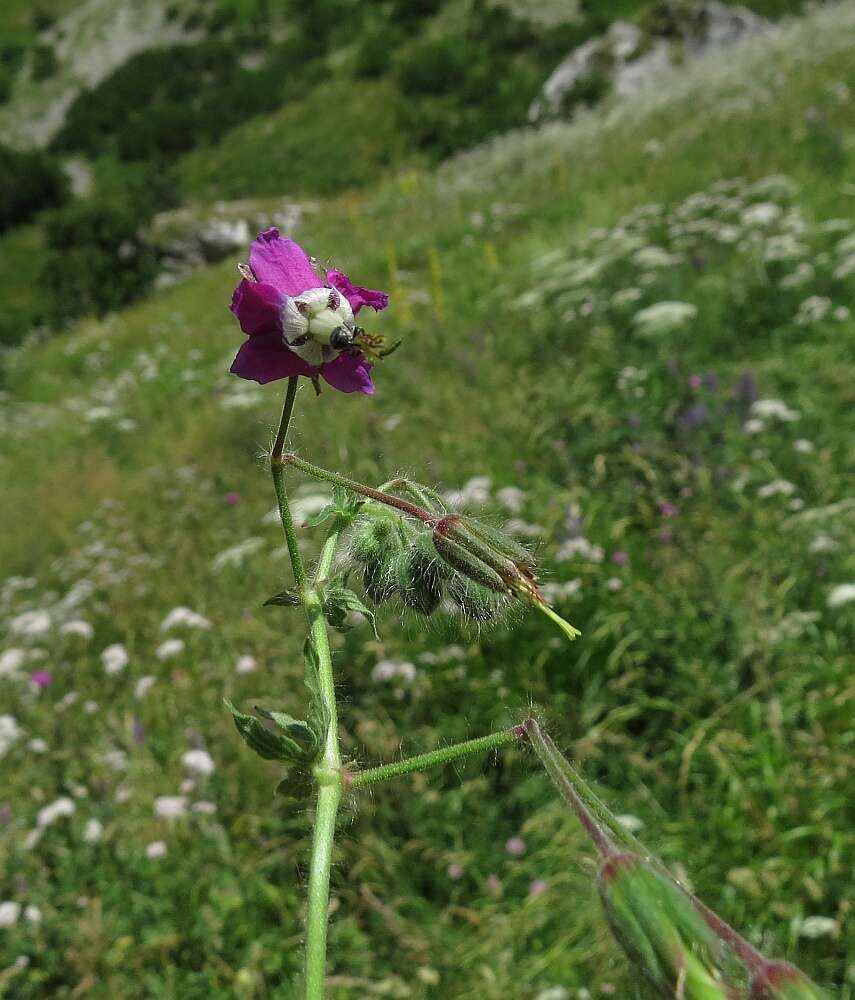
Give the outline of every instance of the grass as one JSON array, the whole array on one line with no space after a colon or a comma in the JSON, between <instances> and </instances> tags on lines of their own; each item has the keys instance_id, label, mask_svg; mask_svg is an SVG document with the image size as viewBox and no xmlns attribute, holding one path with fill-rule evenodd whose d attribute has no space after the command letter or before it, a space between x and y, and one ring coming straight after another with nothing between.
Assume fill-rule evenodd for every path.
<instances>
[{"instance_id":1,"label":"grass","mask_svg":"<svg viewBox=\"0 0 855 1000\"><path fill-rule=\"evenodd\" d=\"M511 136L428 174L410 170L368 193L337 197L307 221L300 239L321 259L332 258L361 283L391 290L394 306L370 325L407 341L378 371L374 400L300 394L296 444L311 459L377 482L402 469L449 488L488 475L493 516L506 516L495 490L514 484L526 492L519 518L537 526L546 580L567 586L559 605L585 633L571 648L533 617L475 635L384 613L378 643L360 628L336 641L344 749L355 760L374 763L507 726L535 705L615 810L644 822L642 837L686 874L701 897L773 954L785 955L849 1000L855 944L847 905L852 896L851 737L853 605L828 606L833 587L855 580L850 551L853 412L852 318L793 321L811 295L852 308L852 277L834 278L848 231L822 224L853 216L853 124L843 88L855 89L845 6L757 45L733 67L699 67L667 95L611 104L570 126ZM272 797L278 771L245 753L220 700L303 710L299 626L287 610L259 608L287 579L269 481L258 459L276 417L281 388L237 384L225 371L240 338L225 307L235 277L231 265L211 269L122 313L6 357L0 464L3 518L15 529L0 536L3 616L48 609L53 624L43 636L9 638L3 649L42 650L2 682L4 703L24 732L4 757L10 818L0 834L1 898L41 907L41 924L21 920L0 938L0 983L10 997L295 997L300 966L307 804ZM592 855L530 756L517 752L381 787L348 810L338 846L331 937L332 997L530 997L554 985L596 997L640 995L608 936L592 888ZM154 815L154 797L180 793L184 750L206 746L217 770L183 794L216 807L170 822ZM665 299L694 304L698 322L644 339L633 318L639 309ZM798 420L764 419L764 430L749 434L748 370L761 397L781 399ZM26 848L39 809L66 794L77 808ZM205 614L211 628L162 633L161 623L176 605ZM382 658L415 663L415 681L371 679ZM120 641L131 659L123 673L105 676L99 654ZM263 542L240 562L214 571L216 556L251 537ZM636 250L656 245L675 258L666 268L636 263ZM76 617L95 626L92 641L59 634L58 623ZM756 204L776 205L766 231L743 217ZM186 639L184 651L161 660L155 650L172 633ZM48 667L53 684L36 697L25 674ZM817 938L799 932L810 915L835 921ZM790 260L766 259L787 236L801 247ZM598 547L562 562L572 534ZM523 836L527 853L515 859L503 847L510 836ZM800 287L783 282L802 263L814 268ZM99 842L82 840L89 818L104 824ZM255 656L257 671L236 673L238 656ZM166 857L148 859L147 844L165 842ZM642 296L627 306L614 296L632 287ZM157 677L144 698L134 694L143 676Z\"/></svg>"}]
</instances>

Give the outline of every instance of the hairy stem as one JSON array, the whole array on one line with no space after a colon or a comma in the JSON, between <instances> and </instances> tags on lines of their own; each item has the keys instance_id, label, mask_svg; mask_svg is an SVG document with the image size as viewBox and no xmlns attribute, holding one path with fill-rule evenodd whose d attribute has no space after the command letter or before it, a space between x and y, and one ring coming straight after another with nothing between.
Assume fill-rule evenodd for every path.
<instances>
[{"instance_id":1,"label":"hairy stem","mask_svg":"<svg viewBox=\"0 0 855 1000\"><path fill-rule=\"evenodd\" d=\"M520 726L508 730L456 744L418 755L393 763L349 774L345 779L346 787L350 789L358 789L410 773L453 762L464 758L510 745L517 742L525 733Z\"/></svg>"},{"instance_id":2,"label":"hairy stem","mask_svg":"<svg viewBox=\"0 0 855 1000\"><path fill-rule=\"evenodd\" d=\"M310 626L310 638L317 656L320 695L330 716L322 760L314 769L318 790L311 854L306 937L306 967L305 1000L322 1000L324 995L330 874L337 813L342 794L341 765L337 732L337 710L331 657L326 624L319 596L314 588L304 588L303 600ZM332 560L333 545L328 556Z\"/></svg>"},{"instance_id":3,"label":"hairy stem","mask_svg":"<svg viewBox=\"0 0 855 1000\"><path fill-rule=\"evenodd\" d=\"M285 465L283 454L298 387L298 377L290 377L288 383L282 414L271 452L271 469L277 501L295 582L307 618L310 642L316 654L320 695L329 718L322 758L313 770L318 789L311 854L306 932L305 1000L324 1000L330 873L338 807L342 796L341 765L337 732L337 710L330 649L325 618L317 584L325 579L332 564L339 535L335 530L324 545L313 585L309 584L299 548L284 479Z\"/></svg>"},{"instance_id":4,"label":"hairy stem","mask_svg":"<svg viewBox=\"0 0 855 1000\"><path fill-rule=\"evenodd\" d=\"M435 525L440 518L424 508L411 503L403 499L348 478L305 461L293 453L284 453L281 461L296 468L315 479L332 483L352 492L398 510L428 525Z\"/></svg>"}]
</instances>

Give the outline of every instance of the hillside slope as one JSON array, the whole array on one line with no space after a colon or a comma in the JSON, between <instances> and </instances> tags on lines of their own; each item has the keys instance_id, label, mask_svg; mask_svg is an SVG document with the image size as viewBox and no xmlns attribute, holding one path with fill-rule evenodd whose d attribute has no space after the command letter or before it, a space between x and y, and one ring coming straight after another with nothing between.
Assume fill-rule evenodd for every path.
<instances>
[{"instance_id":1,"label":"hillside slope","mask_svg":"<svg viewBox=\"0 0 855 1000\"><path fill-rule=\"evenodd\" d=\"M845 1000L853 996L852 698L855 344L855 6L845 2L745 46L726 63L701 62L664 91L606 104L572 123L508 135L430 172L408 171L367 192L330 198L304 224L301 242L365 284L390 290L393 306L371 324L406 341L379 369L374 399L300 393L296 445L316 461L377 482L402 469L484 501L523 537L535 537L552 595L585 634L569 648L538 620L463 636L447 621L427 630L394 610L381 616L379 643L362 627L337 640L344 746L355 759L377 761L490 730L540 705L554 733L668 862L681 865L701 896L770 952L791 957ZM278 769L249 759L220 701L303 709L298 631L286 610L259 607L288 577L262 462L282 387L241 383L226 372L241 337L225 307L237 274L231 264L207 269L127 310L8 354L0 436L1 555L0 610L8 636L0 653L4 770L0 898L39 908L0 937L0 989L21 997L291 997L300 971L305 807L272 796ZM582 838L526 755L510 752L497 761L405 780L355 804L341 829L331 940L333 997L533 998L557 986L573 997L635 997L637 988L605 932L591 885L592 864ZM186 750L207 749L216 768L207 776L181 762ZM304 512L319 489L302 485Z\"/></svg>"}]
</instances>

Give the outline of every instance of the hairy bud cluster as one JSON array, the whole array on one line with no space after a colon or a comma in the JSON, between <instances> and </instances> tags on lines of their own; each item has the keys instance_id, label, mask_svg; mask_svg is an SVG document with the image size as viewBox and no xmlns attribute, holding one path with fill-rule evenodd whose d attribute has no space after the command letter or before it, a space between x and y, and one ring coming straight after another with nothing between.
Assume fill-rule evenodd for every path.
<instances>
[{"instance_id":1,"label":"hairy bud cluster","mask_svg":"<svg viewBox=\"0 0 855 1000\"><path fill-rule=\"evenodd\" d=\"M489 621L514 594L516 581L534 580L530 575L534 563L530 552L495 529L457 515L441 516L434 527L418 524L380 507L363 512L366 516L352 537L350 552L352 559L361 567L364 592L376 604L398 597L407 608L429 617L445 601L465 617L480 623Z\"/></svg>"}]
</instances>

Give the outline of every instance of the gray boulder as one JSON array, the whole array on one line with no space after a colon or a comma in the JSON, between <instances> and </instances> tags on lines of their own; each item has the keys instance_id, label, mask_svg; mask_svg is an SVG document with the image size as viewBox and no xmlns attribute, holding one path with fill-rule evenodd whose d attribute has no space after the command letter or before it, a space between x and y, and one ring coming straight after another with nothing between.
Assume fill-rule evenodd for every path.
<instances>
[{"instance_id":1,"label":"gray boulder","mask_svg":"<svg viewBox=\"0 0 855 1000\"><path fill-rule=\"evenodd\" d=\"M687 60L711 50L725 48L744 37L769 28L770 22L747 8L726 6L717 0L666 0L652 7L638 23L615 21L604 35L590 40L574 50L557 66L544 85L541 94L530 107L528 117L532 123L571 115L578 106L592 105L609 92L628 95L656 82Z\"/></svg>"}]
</instances>

